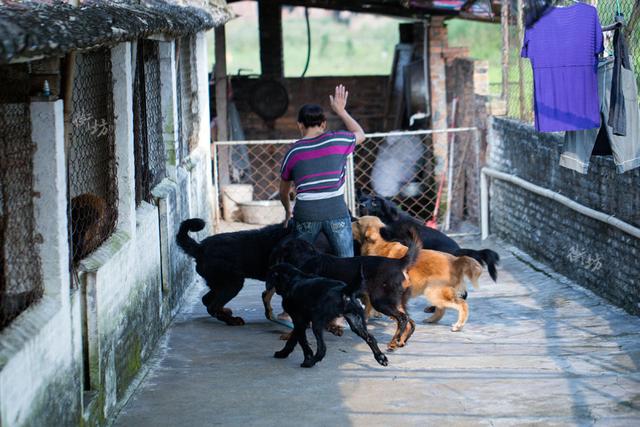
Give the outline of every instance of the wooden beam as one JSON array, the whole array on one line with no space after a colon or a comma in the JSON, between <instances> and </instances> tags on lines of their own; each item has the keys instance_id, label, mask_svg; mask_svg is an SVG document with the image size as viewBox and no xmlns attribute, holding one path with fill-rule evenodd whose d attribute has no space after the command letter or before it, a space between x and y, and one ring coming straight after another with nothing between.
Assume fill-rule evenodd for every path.
<instances>
[{"instance_id":1,"label":"wooden beam","mask_svg":"<svg viewBox=\"0 0 640 427\"><path fill-rule=\"evenodd\" d=\"M262 75L279 79L284 77L284 61L281 5L279 1L269 1L271 2L259 1L258 6L259 38L261 71Z\"/></svg>"},{"instance_id":2,"label":"wooden beam","mask_svg":"<svg viewBox=\"0 0 640 427\"><path fill-rule=\"evenodd\" d=\"M520 114L519 116L520 120L526 120L525 115L524 82L524 69L523 58L518 54L518 71L519 93L519 102ZM519 45L515 47L521 47L523 43L524 35L524 25L523 21L524 17L523 8L524 8L524 4L523 0L517 0L517 27L518 41Z\"/></svg>"},{"instance_id":3,"label":"wooden beam","mask_svg":"<svg viewBox=\"0 0 640 427\"><path fill-rule=\"evenodd\" d=\"M260 0L259 3L277 3L283 5L326 9L333 10L342 10L360 13L367 13L392 16L397 17L405 17L418 19L422 19L428 15L443 15L454 16L458 14L456 10L441 9L430 7L416 9L415 7L411 9L403 7L399 4L395 5L378 2L365 2L349 0ZM226 3L232 3L239 0L230 0Z\"/></svg>"},{"instance_id":4,"label":"wooden beam","mask_svg":"<svg viewBox=\"0 0 640 427\"><path fill-rule=\"evenodd\" d=\"M502 0L501 18L502 36L502 85L501 98L508 103L509 77L509 48L510 50L509 41L509 10L510 0Z\"/></svg>"},{"instance_id":5,"label":"wooden beam","mask_svg":"<svg viewBox=\"0 0 640 427\"><path fill-rule=\"evenodd\" d=\"M226 51L226 41L225 26L219 26L215 28L215 64L214 77L216 109L216 124L217 134L216 141L225 141L229 139L228 129L227 82ZM229 148L226 146L220 146L218 150L217 156L219 176L215 177L220 185L224 185L230 183L230 163Z\"/></svg>"},{"instance_id":6,"label":"wooden beam","mask_svg":"<svg viewBox=\"0 0 640 427\"><path fill-rule=\"evenodd\" d=\"M215 78L215 91L216 101L217 123L217 139L223 141L228 139L227 98L227 78L226 55L226 41L225 26L219 26L215 28L215 68L214 72Z\"/></svg>"}]
</instances>

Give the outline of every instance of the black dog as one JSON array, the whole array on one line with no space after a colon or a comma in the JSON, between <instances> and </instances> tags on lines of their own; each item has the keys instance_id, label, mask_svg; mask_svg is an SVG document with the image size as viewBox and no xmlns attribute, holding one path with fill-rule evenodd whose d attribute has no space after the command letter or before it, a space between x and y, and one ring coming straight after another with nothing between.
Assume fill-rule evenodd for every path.
<instances>
[{"instance_id":1,"label":"black dog","mask_svg":"<svg viewBox=\"0 0 640 427\"><path fill-rule=\"evenodd\" d=\"M404 286L407 279L406 270L415 263L421 247L420 243L417 237L409 244L409 249L403 258L396 259L374 256L360 256L349 258L342 258L320 253L309 242L289 236L278 244L271 255L271 263L275 264L286 262L307 273L345 282L351 289L357 289L361 282L360 271L364 273L366 288L359 290L359 295L366 295L373 307L378 311L394 319L397 324L397 329L388 346L389 351L403 346L415 330L415 322L407 316L406 303L410 295L410 288ZM274 293L268 290L263 293L263 302L265 306L265 315L269 314L271 297Z\"/></svg>"},{"instance_id":2,"label":"black dog","mask_svg":"<svg viewBox=\"0 0 640 427\"><path fill-rule=\"evenodd\" d=\"M363 309L355 299L355 294L363 285L364 278L361 271L360 280L355 286L348 286L342 282L328 279L304 273L288 264L277 264L269 273L266 283L267 290L275 290L282 298L283 309L291 316L294 326L293 332L290 336L283 349L273 355L277 358L286 358L294 349L299 342L304 354L304 360L301 367L311 367L323 359L326 353L326 347L323 337L324 326L338 316L344 316L353 332L363 339L370 347L377 362L386 367L388 362L386 357L380 350L374 337L367 332ZM315 356L306 338L306 330L310 324L316 338L317 348Z\"/></svg>"},{"instance_id":3,"label":"black dog","mask_svg":"<svg viewBox=\"0 0 640 427\"><path fill-rule=\"evenodd\" d=\"M196 218L183 221L177 234L177 243L187 254L195 258L197 273L205 279L210 291L202 297L202 301L210 315L230 325L244 325L244 320L240 317L234 317L231 310L223 307L240 292L243 286L245 278L265 280L269 267L269 255L278 242L289 233L290 229L285 229L282 224L271 225L261 229L219 234L208 237L200 242L195 241L187 232L196 232L204 229L205 221Z\"/></svg>"},{"instance_id":4,"label":"black dog","mask_svg":"<svg viewBox=\"0 0 640 427\"><path fill-rule=\"evenodd\" d=\"M468 256L474 259L484 266L486 265L491 278L496 282L497 274L496 266L499 262L499 256L495 251L487 249L477 250L461 248L453 239L438 230L428 227L418 220L405 213L390 201L378 196L366 194L358 190L357 196L360 215L370 215L379 217L386 226L381 231L381 235L385 240L402 242L409 234L409 229L414 229L419 235L423 243L423 248L445 252L457 256Z\"/></svg>"}]
</instances>

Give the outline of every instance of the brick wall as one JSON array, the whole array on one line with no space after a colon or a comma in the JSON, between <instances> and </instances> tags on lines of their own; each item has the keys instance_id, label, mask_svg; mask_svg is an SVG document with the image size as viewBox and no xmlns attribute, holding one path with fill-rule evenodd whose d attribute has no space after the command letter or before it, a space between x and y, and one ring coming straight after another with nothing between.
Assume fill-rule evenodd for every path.
<instances>
[{"instance_id":1,"label":"brick wall","mask_svg":"<svg viewBox=\"0 0 640 427\"><path fill-rule=\"evenodd\" d=\"M340 76L338 77L321 77L287 78L281 81L286 86L289 97L289 107L285 115L271 123L266 122L250 110L248 99L251 86L256 80L245 78L236 78L232 80L234 99L241 118L242 125L246 139L269 139L296 138L300 136L296 125L298 108L305 103L318 103L323 107L328 118L328 128L333 129L344 129L344 125L331 111L329 105L329 96L338 84L344 84L349 91L348 110L360 123L366 132L374 132L381 131L388 80L388 76Z\"/></svg>"},{"instance_id":2,"label":"brick wall","mask_svg":"<svg viewBox=\"0 0 640 427\"><path fill-rule=\"evenodd\" d=\"M631 313L640 314L640 240L603 223L580 214L558 203L503 181L492 179L490 198L490 225L492 233L526 251L532 256ZM590 208L614 215L619 219L638 227L640 223L640 169L621 174L616 174L613 160L607 157L592 157L588 176L558 166L562 140L561 135L538 133L532 127L513 120L494 117L490 125L489 142L490 146L489 167L512 174L540 186L548 188Z\"/></svg>"}]
</instances>

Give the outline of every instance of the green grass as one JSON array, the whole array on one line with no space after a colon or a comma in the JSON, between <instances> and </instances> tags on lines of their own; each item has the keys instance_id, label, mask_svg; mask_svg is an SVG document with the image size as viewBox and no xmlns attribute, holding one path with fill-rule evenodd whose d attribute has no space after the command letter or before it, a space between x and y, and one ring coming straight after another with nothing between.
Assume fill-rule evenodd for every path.
<instances>
[{"instance_id":1,"label":"green grass","mask_svg":"<svg viewBox=\"0 0 640 427\"><path fill-rule=\"evenodd\" d=\"M394 48L398 40L398 25L402 20L371 15L352 15L349 23L338 22L332 15L321 14L311 11L311 25L312 43L310 63L306 76L351 75L385 75L390 74ZM501 38L499 25L457 20L448 21L450 46L469 46L472 58L489 60L490 66L489 73L491 83L499 83L501 75L500 63ZM245 15L233 20L226 25L227 51L227 68L229 74L246 73L260 74L258 27L256 13L249 13L244 9ZM300 76L304 68L307 52L307 40L305 20L299 14L293 15L283 11L283 31L285 75L289 77ZM210 66L214 61L213 32L210 32L209 54Z\"/></svg>"},{"instance_id":2,"label":"green grass","mask_svg":"<svg viewBox=\"0 0 640 427\"><path fill-rule=\"evenodd\" d=\"M312 76L331 75L372 75L389 74L392 64L394 47L398 41L398 21L387 18L364 17L347 24L337 22L330 17L323 17L311 20L312 47L309 68L306 75ZM283 21L285 76L300 76L304 68L307 52L306 25L304 20L295 20Z\"/></svg>"},{"instance_id":3,"label":"green grass","mask_svg":"<svg viewBox=\"0 0 640 427\"><path fill-rule=\"evenodd\" d=\"M393 51L398 39L398 20L387 18L362 15L351 19L349 24L336 21L332 16L316 16L312 14L310 23L311 27L311 57L306 76L353 75L384 75L390 73L393 56ZM238 17L226 25L227 53L227 66L229 74L244 73L260 74L260 69L257 18L253 16ZM304 69L307 53L307 37L305 20L299 16L289 16L285 13L283 19L283 32L285 75L289 77L300 76ZM213 35L211 32L209 42L209 61L211 66L214 61Z\"/></svg>"},{"instance_id":4,"label":"green grass","mask_svg":"<svg viewBox=\"0 0 640 427\"><path fill-rule=\"evenodd\" d=\"M457 19L449 20L447 25L448 31L449 46L468 46L470 49L470 55L472 58L489 61L489 75L490 83L494 84L500 84L501 80L501 56L502 42L501 29L499 24L477 22Z\"/></svg>"}]
</instances>

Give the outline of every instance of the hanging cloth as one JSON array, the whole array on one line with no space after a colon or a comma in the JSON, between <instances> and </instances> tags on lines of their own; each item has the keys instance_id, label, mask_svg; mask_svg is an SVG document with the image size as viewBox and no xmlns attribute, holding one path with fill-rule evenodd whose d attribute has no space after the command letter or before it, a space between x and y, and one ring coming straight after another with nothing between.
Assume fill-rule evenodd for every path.
<instances>
[{"instance_id":1,"label":"hanging cloth","mask_svg":"<svg viewBox=\"0 0 640 427\"><path fill-rule=\"evenodd\" d=\"M529 58L533 69L535 126L539 132L551 132L600 128L600 112L597 88L597 56L603 49L603 36L596 9L592 6L582 3L577 3L565 8L553 7L529 28L525 32L521 56Z\"/></svg>"},{"instance_id":2,"label":"hanging cloth","mask_svg":"<svg viewBox=\"0 0 640 427\"><path fill-rule=\"evenodd\" d=\"M611 86L610 109L607 124L611 127L614 134L622 136L626 136L626 125L625 96L622 85L622 67L630 71L630 62L629 55L624 33L624 16L618 13L615 17L615 24L619 24L614 31L613 41L614 49L614 63L613 76Z\"/></svg>"},{"instance_id":3,"label":"hanging cloth","mask_svg":"<svg viewBox=\"0 0 640 427\"><path fill-rule=\"evenodd\" d=\"M600 101L600 108L603 116L602 125L606 134L611 149L618 173L622 173L640 167L640 108L638 102L638 91L633 66L629 69L621 68L620 83L626 93L625 104L627 134L623 136L614 134L612 127L608 126L605 118L609 115L612 84L614 72L614 58L607 58L598 64L598 90ZM598 134L603 130L599 129L593 129L565 132L565 138L563 146L563 151L560 158L560 165L574 170L583 174L587 173L591 154L603 154L601 150L602 146L594 153L594 147L597 143Z\"/></svg>"}]
</instances>

